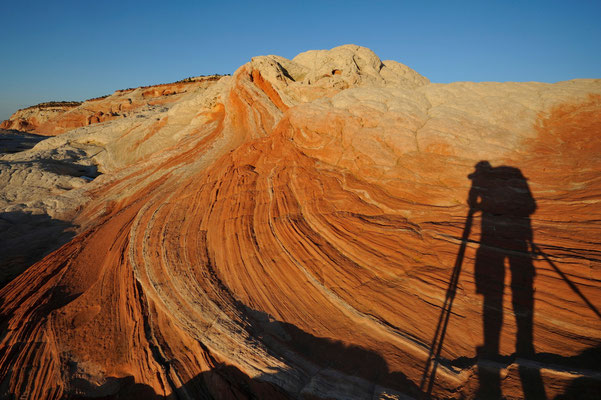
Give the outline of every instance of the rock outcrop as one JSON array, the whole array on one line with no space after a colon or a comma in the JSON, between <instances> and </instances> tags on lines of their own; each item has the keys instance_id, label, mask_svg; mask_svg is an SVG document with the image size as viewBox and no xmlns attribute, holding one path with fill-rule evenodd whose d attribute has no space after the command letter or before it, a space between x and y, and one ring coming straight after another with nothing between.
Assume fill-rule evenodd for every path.
<instances>
[{"instance_id":1,"label":"rock outcrop","mask_svg":"<svg viewBox=\"0 0 601 400\"><path fill-rule=\"evenodd\" d=\"M77 128L120 118L134 118L162 107L168 104L177 102L184 93L197 90L208 86L220 79L219 75L188 78L179 82L121 90L117 91L111 95L91 99L84 102L47 102L19 110L0 124L0 129L15 130L49 136L58 135Z\"/></svg>"},{"instance_id":2,"label":"rock outcrop","mask_svg":"<svg viewBox=\"0 0 601 400\"><path fill-rule=\"evenodd\" d=\"M601 201L601 80L577 80L555 83L472 83L434 84L403 64L381 60L370 50L356 46L344 46L327 51L309 51L289 60L275 56L256 57L229 76L177 95L174 100L96 125L86 125L41 142L29 150L0 156L1 210L47 216L66 225L60 231L76 235L0 289L0 395L17 398L283 398L322 399L487 398L570 398L597 394L600 387L601 313Z\"/></svg>"}]
</instances>

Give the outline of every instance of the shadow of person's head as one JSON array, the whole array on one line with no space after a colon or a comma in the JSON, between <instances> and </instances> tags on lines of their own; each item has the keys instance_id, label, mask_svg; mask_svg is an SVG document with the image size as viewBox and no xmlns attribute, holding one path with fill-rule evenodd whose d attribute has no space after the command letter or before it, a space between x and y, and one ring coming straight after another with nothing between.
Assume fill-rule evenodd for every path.
<instances>
[{"instance_id":1,"label":"shadow of person's head","mask_svg":"<svg viewBox=\"0 0 601 400\"><path fill-rule=\"evenodd\" d=\"M475 166L475 171L467 176L471 180L476 180L489 174L493 168L492 168L491 164L487 161L479 161Z\"/></svg>"}]
</instances>

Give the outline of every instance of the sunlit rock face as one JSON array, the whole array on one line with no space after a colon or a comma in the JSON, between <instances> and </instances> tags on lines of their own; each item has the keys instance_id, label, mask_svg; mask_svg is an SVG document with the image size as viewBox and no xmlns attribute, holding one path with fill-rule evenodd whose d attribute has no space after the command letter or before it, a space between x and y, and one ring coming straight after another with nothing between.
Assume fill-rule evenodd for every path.
<instances>
[{"instance_id":1,"label":"sunlit rock face","mask_svg":"<svg viewBox=\"0 0 601 400\"><path fill-rule=\"evenodd\" d=\"M349 45L326 51L309 51L289 60L275 56L256 57L229 76L177 95L177 100L136 114L82 127L42 141L31 149L1 156L2 212L46 216L52 221L68 225L66 243L34 264L1 289L0 389L7 398L284 398L316 399L493 398L573 398L598 394L601 335L601 203L601 80L578 80L556 83L472 83L434 84L404 65L380 59L368 49ZM54 163L94 169L93 180L48 167Z\"/></svg>"},{"instance_id":2,"label":"sunlit rock face","mask_svg":"<svg viewBox=\"0 0 601 400\"><path fill-rule=\"evenodd\" d=\"M142 118L147 113L153 113L167 105L177 102L185 93L205 88L221 78L217 75L190 78L174 83L119 90L112 94L80 102L64 101L43 103L17 111L11 117L0 124L0 129L9 129L49 136L58 135L80 127L122 118Z\"/></svg>"}]
</instances>

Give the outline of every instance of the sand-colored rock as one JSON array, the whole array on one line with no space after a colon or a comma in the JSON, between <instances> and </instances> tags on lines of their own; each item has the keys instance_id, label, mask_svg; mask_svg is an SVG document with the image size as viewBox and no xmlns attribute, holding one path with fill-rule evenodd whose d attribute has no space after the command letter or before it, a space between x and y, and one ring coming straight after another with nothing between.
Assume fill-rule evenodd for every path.
<instances>
[{"instance_id":1,"label":"sand-colored rock","mask_svg":"<svg viewBox=\"0 0 601 400\"><path fill-rule=\"evenodd\" d=\"M402 64L380 61L370 50L353 45L325 51L306 52L290 60L275 56L256 57L231 76L179 96L177 100L96 125L85 126L40 142L31 150L0 156L0 176L4 181L2 209L42 213L69 224L77 236L36 263L1 289L0 396L40 398L159 398L176 394L178 398L336 398L340 399L483 398L502 394L508 398L571 398L597 393L600 386L601 306L601 203L601 80L578 80L556 83L472 83L434 84ZM70 185L73 173L47 169L51 162L92 167L100 174L93 181Z\"/></svg>"},{"instance_id":2,"label":"sand-colored rock","mask_svg":"<svg viewBox=\"0 0 601 400\"><path fill-rule=\"evenodd\" d=\"M1 121L0 128L9 130L11 129L26 132L34 132L38 127L58 118L67 112L81 105L81 102L51 102L43 103L16 111L8 120Z\"/></svg>"}]
</instances>

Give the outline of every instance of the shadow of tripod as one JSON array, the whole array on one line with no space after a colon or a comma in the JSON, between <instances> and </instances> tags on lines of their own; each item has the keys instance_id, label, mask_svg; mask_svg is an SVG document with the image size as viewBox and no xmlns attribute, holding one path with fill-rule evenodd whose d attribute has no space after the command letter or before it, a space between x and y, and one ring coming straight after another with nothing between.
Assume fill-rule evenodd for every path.
<instances>
[{"instance_id":1,"label":"shadow of tripod","mask_svg":"<svg viewBox=\"0 0 601 400\"><path fill-rule=\"evenodd\" d=\"M420 383L419 389L428 399L431 395L441 354L451 312L457 289L457 287L469 236L471 232L474 211L471 208L467 216L461 240L461 244L454 266L437 325L434 337L430 345L430 350L424 371Z\"/></svg>"}]
</instances>

